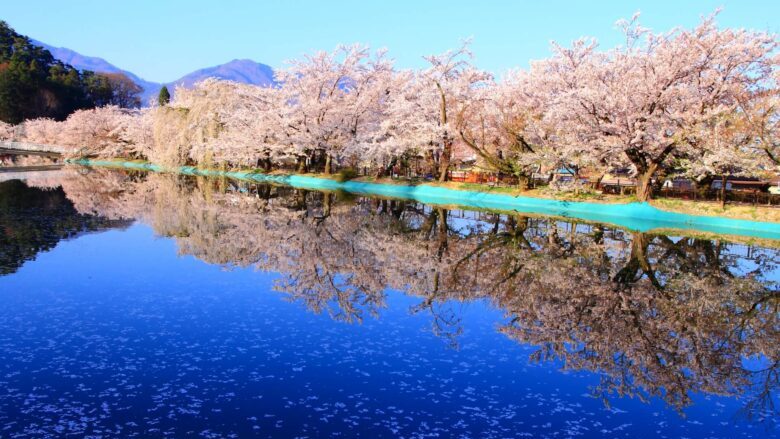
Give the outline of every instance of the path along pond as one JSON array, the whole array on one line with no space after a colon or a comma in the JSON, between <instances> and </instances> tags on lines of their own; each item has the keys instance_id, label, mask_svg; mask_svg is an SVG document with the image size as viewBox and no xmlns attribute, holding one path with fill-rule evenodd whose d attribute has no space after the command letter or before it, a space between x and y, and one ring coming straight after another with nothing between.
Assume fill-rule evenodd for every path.
<instances>
[{"instance_id":1,"label":"path along pond","mask_svg":"<svg viewBox=\"0 0 780 439\"><path fill-rule=\"evenodd\" d=\"M426 203L417 198L376 198L344 191L327 192L255 181L100 168L68 167L0 183L0 370L0 436L211 437L319 437L331 435L381 437L777 437L780 339L780 243L769 236L711 236L653 233L654 228L531 210L500 213Z\"/></svg>"}]
</instances>

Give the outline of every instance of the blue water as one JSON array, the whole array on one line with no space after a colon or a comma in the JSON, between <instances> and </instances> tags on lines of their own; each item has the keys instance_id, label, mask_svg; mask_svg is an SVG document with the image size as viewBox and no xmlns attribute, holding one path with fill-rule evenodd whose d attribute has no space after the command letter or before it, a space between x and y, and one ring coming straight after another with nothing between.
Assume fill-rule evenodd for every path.
<instances>
[{"instance_id":1,"label":"blue water","mask_svg":"<svg viewBox=\"0 0 780 439\"><path fill-rule=\"evenodd\" d=\"M722 397L700 391L692 395L692 404L678 412L657 396L644 403L636 398L611 396L608 405L591 393L601 377L598 372L564 370L560 361L528 362L536 346L516 342L497 330L510 319L506 311L485 300L447 301L442 304L458 316L462 330L455 344L431 331L431 315L413 311L422 299L389 289L382 291L385 300L376 317L366 316L361 323L347 323L316 312L272 287L281 274L240 267L213 265L183 253L175 238L160 237L150 225L140 221L126 228L80 233L25 262L0 282L0 437L485 437L596 437L720 438L777 437L778 431L765 419L746 419L742 412L750 394Z\"/></svg>"}]
</instances>

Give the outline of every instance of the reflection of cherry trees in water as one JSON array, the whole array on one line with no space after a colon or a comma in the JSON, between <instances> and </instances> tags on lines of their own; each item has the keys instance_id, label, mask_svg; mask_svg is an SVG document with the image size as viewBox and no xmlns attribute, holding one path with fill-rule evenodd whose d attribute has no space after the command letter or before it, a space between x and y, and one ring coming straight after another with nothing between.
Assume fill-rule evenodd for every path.
<instances>
[{"instance_id":1,"label":"reflection of cherry trees in water","mask_svg":"<svg viewBox=\"0 0 780 439\"><path fill-rule=\"evenodd\" d=\"M480 253L486 266L500 267L486 281L494 299L511 319L500 330L517 341L538 346L533 359L561 361L565 369L599 371L603 380L596 390L604 396L614 393L641 397L659 396L678 409L689 405L692 391L726 395L744 394L751 385L758 385L757 399L751 402L759 412L772 407L771 393L778 386L778 291L762 280L765 273L775 268L775 261L760 257L750 273L740 273L743 258L732 252L732 246L714 241L693 239L674 240L664 236L651 236L639 233L605 239L597 229L564 238L552 230L536 241L521 240L517 247L490 244L494 237L483 240L495 249L495 254ZM761 369L749 369L743 359L764 357Z\"/></svg>"},{"instance_id":2,"label":"reflection of cherry trees in water","mask_svg":"<svg viewBox=\"0 0 780 439\"><path fill-rule=\"evenodd\" d=\"M224 267L250 267L281 273L276 287L311 310L348 322L359 322L368 316L377 316L386 305L387 287L421 299L411 312L430 314L433 330L455 346L462 329L457 310L460 302L486 299L507 314L499 330L513 340L538 347L532 357L536 361L559 361L564 369L596 371L602 380L595 390L600 396L627 395L644 399L659 397L678 410L691 404L692 393L745 396L747 414L770 418L776 410L773 404L780 382L780 319L780 294L772 277L778 274L777 250L733 244L724 241L645 234L549 219L445 210L404 201L370 199L221 180L99 171L86 175L75 175L62 185L78 210L114 217L138 218L150 224L158 234L176 238L180 252Z\"/></svg>"}]
</instances>

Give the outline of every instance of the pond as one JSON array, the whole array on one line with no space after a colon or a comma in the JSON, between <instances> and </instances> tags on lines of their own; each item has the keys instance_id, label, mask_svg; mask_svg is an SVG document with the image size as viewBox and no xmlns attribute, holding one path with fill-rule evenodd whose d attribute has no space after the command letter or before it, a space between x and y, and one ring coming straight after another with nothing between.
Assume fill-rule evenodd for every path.
<instances>
[{"instance_id":1,"label":"pond","mask_svg":"<svg viewBox=\"0 0 780 439\"><path fill-rule=\"evenodd\" d=\"M398 200L311 191L225 179L73 167L0 183L0 437L326 437L671 437L777 438L780 347L780 241L696 234L658 235L599 224L513 212L476 211Z\"/></svg>"}]
</instances>

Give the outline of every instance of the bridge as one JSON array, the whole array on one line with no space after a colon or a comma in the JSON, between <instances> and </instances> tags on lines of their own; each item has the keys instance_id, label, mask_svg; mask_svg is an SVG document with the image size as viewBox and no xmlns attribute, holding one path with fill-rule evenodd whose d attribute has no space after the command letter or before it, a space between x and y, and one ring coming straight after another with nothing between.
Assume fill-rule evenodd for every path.
<instances>
[{"instance_id":1,"label":"bridge","mask_svg":"<svg viewBox=\"0 0 780 439\"><path fill-rule=\"evenodd\" d=\"M40 166L26 166L4 167L0 167L0 183L11 180L24 180L40 178L63 177L65 171L62 165L42 165Z\"/></svg>"},{"instance_id":2,"label":"bridge","mask_svg":"<svg viewBox=\"0 0 780 439\"><path fill-rule=\"evenodd\" d=\"M31 155L58 158L67 151L67 148L57 145L48 145L22 142L0 141L0 155Z\"/></svg>"},{"instance_id":3,"label":"bridge","mask_svg":"<svg viewBox=\"0 0 780 439\"><path fill-rule=\"evenodd\" d=\"M63 165L59 164L54 164L52 165L42 165L26 166L22 166L0 167L0 174L6 174L21 173L43 171L57 170L62 169Z\"/></svg>"}]
</instances>

